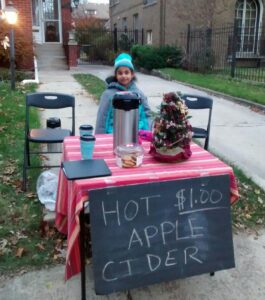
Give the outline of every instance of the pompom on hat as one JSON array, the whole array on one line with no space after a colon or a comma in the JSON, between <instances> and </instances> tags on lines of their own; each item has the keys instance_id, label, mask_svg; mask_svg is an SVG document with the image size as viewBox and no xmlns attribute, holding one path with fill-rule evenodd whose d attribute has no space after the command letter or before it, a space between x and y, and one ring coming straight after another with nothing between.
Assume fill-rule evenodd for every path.
<instances>
[{"instance_id":1,"label":"pompom on hat","mask_svg":"<svg viewBox=\"0 0 265 300\"><path fill-rule=\"evenodd\" d=\"M134 71L134 67L132 62L132 58L129 54L125 53L121 53L120 56L119 54L115 60L114 66L115 70L115 71L120 67L127 67L131 69L133 71Z\"/></svg>"}]
</instances>

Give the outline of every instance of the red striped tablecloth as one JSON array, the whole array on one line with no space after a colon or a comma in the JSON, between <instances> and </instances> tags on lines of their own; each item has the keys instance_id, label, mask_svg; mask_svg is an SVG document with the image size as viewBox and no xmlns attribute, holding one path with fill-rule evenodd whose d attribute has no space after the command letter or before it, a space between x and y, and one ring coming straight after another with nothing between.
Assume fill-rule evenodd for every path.
<instances>
[{"instance_id":1,"label":"red striped tablecloth","mask_svg":"<svg viewBox=\"0 0 265 300\"><path fill-rule=\"evenodd\" d=\"M56 206L56 223L57 229L67 235L66 273L64 278L68 279L72 276L80 272L79 231L80 233L79 214L83 207L83 203L88 200L89 194L89 190L111 186L120 186L132 184L139 184L151 182L172 180L205 176L230 174L230 185L231 203L234 203L239 197L233 169L205 150L193 143L191 146L192 154L191 158L183 162L177 163L162 163L157 161L148 153L150 142L143 142L145 154L142 166L138 168L120 168L116 166L115 159L113 154L112 135L96 135L96 142L94 154L94 158L104 158L112 172L112 176L78 180L68 182L61 169L59 176ZM63 160L81 160L79 137L67 137L64 142L63 153Z\"/></svg>"}]
</instances>

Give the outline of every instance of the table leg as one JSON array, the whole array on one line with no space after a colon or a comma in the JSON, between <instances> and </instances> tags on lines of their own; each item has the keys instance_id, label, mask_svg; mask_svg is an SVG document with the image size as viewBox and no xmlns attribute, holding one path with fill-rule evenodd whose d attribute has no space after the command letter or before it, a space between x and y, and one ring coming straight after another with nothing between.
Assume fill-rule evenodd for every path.
<instances>
[{"instance_id":1,"label":"table leg","mask_svg":"<svg viewBox=\"0 0 265 300\"><path fill-rule=\"evenodd\" d=\"M86 300L86 283L85 264L85 222L84 213L83 209L80 213L80 235L79 239L80 245L80 253L81 271L81 298L82 300Z\"/></svg>"}]
</instances>

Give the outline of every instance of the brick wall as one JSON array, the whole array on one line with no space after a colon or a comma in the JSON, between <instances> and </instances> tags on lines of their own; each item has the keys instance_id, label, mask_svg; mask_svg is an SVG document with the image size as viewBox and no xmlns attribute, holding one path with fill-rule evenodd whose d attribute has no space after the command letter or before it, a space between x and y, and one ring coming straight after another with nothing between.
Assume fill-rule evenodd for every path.
<instances>
[{"instance_id":1,"label":"brick wall","mask_svg":"<svg viewBox=\"0 0 265 300\"><path fill-rule=\"evenodd\" d=\"M33 69L34 64L33 61L33 45L32 28L31 6L31 1L29 0L14 0L13 3L14 7L18 10L18 20L16 26L19 30L19 34L22 34L23 38L23 40L28 41L31 46L27 51L30 51L29 55L30 54L28 59L24 61L23 62L21 67L25 69ZM18 30L16 30L15 33L15 38L17 33L18 35Z\"/></svg>"},{"instance_id":2,"label":"brick wall","mask_svg":"<svg viewBox=\"0 0 265 300\"><path fill-rule=\"evenodd\" d=\"M71 29L71 25L72 21L71 12L69 5L70 4L70 0L63 0L61 1L62 13L62 30L63 40L63 44L65 47L68 43L68 38L69 34L68 34Z\"/></svg>"}]
</instances>

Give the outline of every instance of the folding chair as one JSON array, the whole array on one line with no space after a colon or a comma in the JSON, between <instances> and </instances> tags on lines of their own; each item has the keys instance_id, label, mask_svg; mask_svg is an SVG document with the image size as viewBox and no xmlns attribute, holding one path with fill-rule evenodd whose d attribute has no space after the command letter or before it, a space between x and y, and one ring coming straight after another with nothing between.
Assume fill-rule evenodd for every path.
<instances>
[{"instance_id":1,"label":"folding chair","mask_svg":"<svg viewBox=\"0 0 265 300\"><path fill-rule=\"evenodd\" d=\"M210 135L210 130L211 122L212 110L213 102L212 98L203 96L186 94L184 94L180 96L185 102L186 105L190 110L195 109L207 109L209 110L208 117L208 121L205 127L206 128L196 127L192 127L193 134L193 138L204 139L205 139L204 148L204 149L208 150L209 141Z\"/></svg>"},{"instance_id":2,"label":"folding chair","mask_svg":"<svg viewBox=\"0 0 265 300\"><path fill-rule=\"evenodd\" d=\"M46 151L33 151L30 147L30 143L49 144L62 143L65 137L75 134L75 97L67 94L53 93L34 93L26 95L26 106L25 129L25 142L24 153L23 176L22 189L26 192L27 180L27 169L31 168L54 167L60 167L56 165L46 166L45 165L39 166L31 166L30 158L31 154L58 153L61 152L52 152L48 150ZM50 109L58 109L71 108L71 129L66 129L58 128L54 129L50 128L37 128L31 129L30 124L30 109L33 107L37 108Z\"/></svg>"}]
</instances>

